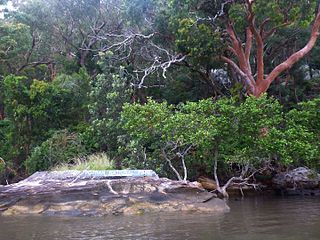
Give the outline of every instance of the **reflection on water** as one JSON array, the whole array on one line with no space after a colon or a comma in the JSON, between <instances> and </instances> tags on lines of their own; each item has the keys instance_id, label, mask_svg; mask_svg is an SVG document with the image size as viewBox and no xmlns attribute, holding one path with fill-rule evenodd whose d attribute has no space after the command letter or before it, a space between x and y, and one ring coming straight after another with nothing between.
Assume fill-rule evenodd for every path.
<instances>
[{"instance_id":1,"label":"reflection on water","mask_svg":"<svg viewBox=\"0 0 320 240\"><path fill-rule=\"evenodd\" d=\"M320 240L320 198L303 198L264 198L246 199L242 201L230 201L231 213L215 215L183 214L185 213L148 215L127 217L121 216L116 216L101 218L84 217L78 218L52 217L0 217L0 240L64 240L75 239L79 240L88 239L92 240L103 239L191 239L208 239L213 240L224 239L251 240L255 239L264 240Z\"/></svg>"}]
</instances>

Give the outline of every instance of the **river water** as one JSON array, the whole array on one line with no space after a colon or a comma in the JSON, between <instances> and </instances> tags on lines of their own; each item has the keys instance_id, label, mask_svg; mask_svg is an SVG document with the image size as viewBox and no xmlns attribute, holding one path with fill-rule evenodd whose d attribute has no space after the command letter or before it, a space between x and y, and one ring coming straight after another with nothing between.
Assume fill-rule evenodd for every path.
<instances>
[{"instance_id":1,"label":"river water","mask_svg":"<svg viewBox=\"0 0 320 240\"><path fill-rule=\"evenodd\" d=\"M314 240L320 240L320 197L274 198L260 198L250 198L243 200L230 200L228 204L232 208L229 213L221 214L205 215L180 213L170 214L148 214L140 216L134 216L91 217L81 217L77 218L63 217L0 217L0 240L66 240L73 239L82 240L87 239L91 240L106 239L110 240L115 239L143 239L158 240L191 239L230 240L234 239L239 240Z\"/></svg>"}]
</instances>

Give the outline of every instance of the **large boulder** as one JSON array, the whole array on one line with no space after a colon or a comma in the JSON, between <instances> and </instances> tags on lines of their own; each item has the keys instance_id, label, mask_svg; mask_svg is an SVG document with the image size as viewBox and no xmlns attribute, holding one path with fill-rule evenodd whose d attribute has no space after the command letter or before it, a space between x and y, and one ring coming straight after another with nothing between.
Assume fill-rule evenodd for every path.
<instances>
[{"instance_id":1,"label":"large boulder","mask_svg":"<svg viewBox=\"0 0 320 240\"><path fill-rule=\"evenodd\" d=\"M164 178L159 178L156 176L133 176L117 178L114 176L110 179L108 176L96 178L87 176L81 177L82 173L72 175L64 173L60 173L40 172L19 183L6 186L0 186L0 215L18 215L33 214L56 215L85 216L96 216L125 214L140 214L148 212L162 212L185 211L210 213L217 212L225 212L230 209L223 200L219 199L213 194L206 191L197 182L174 181Z\"/></svg>"},{"instance_id":2,"label":"large boulder","mask_svg":"<svg viewBox=\"0 0 320 240\"><path fill-rule=\"evenodd\" d=\"M320 174L319 174L312 170L303 167L299 167L290 171L280 173L274 176L272 180L273 185L274 189L283 190L285 193L294 195L299 194L305 194L307 193L311 195L318 195L319 191L320 178Z\"/></svg>"}]
</instances>

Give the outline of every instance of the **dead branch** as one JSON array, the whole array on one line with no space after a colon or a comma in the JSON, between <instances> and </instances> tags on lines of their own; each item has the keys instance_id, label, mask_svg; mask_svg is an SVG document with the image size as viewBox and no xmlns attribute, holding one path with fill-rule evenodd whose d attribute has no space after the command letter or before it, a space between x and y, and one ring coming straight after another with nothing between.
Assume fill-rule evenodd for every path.
<instances>
[{"instance_id":1,"label":"dead branch","mask_svg":"<svg viewBox=\"0 0 320 240\"><path fill-rule=\"evenodd\" d=\"M181 175L179 173L175 167L173 166L172 161L174 159L170 158L169 158L164 149L162 149L162 155L168 163L170 167L176 175L176 176L180 182L181 181L182 181Z\"/></svg>"},{"instance_id":2,"label":"dead branch","mask_svg":"<svg viewBox=\"0 0 320 240\"><path fill-rule=\"evenodd\" d=\"M179 143L180 142L171 141L167 142L165 147L160 151L162 151L162 155L168 163L171 169L173 170L177 177L179 181L186 181L188 177L188 173L185 161L185 158L193 146L192 144L184 146ZM181 166L183 170L183 179L181 176L178 170L173 166L172 161L173 160L177 158L178 157L179 158L181 162Z\"/></svg>"}]
</instances>

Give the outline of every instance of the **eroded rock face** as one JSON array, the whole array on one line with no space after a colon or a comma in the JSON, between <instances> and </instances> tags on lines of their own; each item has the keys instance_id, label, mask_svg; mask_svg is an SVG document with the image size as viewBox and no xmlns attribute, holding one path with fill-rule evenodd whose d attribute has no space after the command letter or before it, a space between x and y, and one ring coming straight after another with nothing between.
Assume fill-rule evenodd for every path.
<instances>
[{"instance_id":1,"label":"eroded rock face","mask_svg":"<svg viewBox=\"0 0 320 240\"><path fill-rule=\"evenodd\" d=\"M320 175L314 171L304 167L300 167L293 170L286 172L278 174L272 179L273 187L276 189L286 191L283 193L291 195L320 195Z\"/></svg>"},{"instance_id":2,"label":"eroded rock face","mask_svg":"<svg viewBox=\"0 0 320 240\"><path fill-rule=\"evenodd\" d=\"M281 188L298 188L309 189L318 188L319 186L320 179L320 175L313 171L309 169L303 167L299 167L291 171L283 173L277 174L272 180L274 185Z\"/></svg>"},{"instance_id":3,"label":"eroded rock face","mask_svg":"<svg viewBox=\"0 0 320 240\"><path fill-rule=\"evenodd\" d=\"M5 186L0 186L0 215L42 214L47 215L90 216L97 216L125 214L139 214L150 212L186 211L205 212L225 212L230 209L223 200L219 199L213 194L206 191L197 183L173 181L165 178L149 177L129 177L118 179L83 179L54 177L53 175L47 172L42 172L16 184Z\"/></svg>"}]
</instances>

